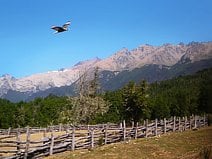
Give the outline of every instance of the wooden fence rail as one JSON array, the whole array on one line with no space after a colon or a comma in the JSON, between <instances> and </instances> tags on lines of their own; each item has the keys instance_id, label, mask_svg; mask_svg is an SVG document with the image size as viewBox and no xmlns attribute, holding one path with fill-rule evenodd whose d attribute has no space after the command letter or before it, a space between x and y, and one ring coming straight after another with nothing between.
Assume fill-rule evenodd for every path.
<instances>
[{"instance_id":1,"label":"wooden fence rail","mask_svg":"<svg viewBox=\"0 0 212 159\"><path fill-rule=\"evenodd\" d=\"M0 158L11 159L19 158L20 159L34 158L38 158L70 150L86 149L90 149L107 144L128 140L133 139L156 136L170 132L174 132L176 131L180 132L191 129L196 129L207 125L207 121L205 117L197 116L192 116L188 118L186 117L181 118L179 117L173 117L169 119L164 118L163 120L154 119L154 121L146 120L143 124L133 123L131 127L126 127L125 121L121 124L111 124L89 125L85 126L85 125L76 126L66 125L61 124L56 126L52 126L47 128L29 128L31 127L24 128L10 129L12 128L6 130L2 129L0 131Z\"/></svg>"}]
</instances>

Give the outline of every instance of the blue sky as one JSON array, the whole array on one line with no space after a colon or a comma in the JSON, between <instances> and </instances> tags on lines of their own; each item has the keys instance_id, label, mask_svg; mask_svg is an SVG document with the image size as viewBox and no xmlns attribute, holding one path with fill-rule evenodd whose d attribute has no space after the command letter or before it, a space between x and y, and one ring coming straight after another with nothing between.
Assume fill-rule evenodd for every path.
<instances>
[{"instance_id":1,"label":"blue sky","mask_svg":"<svg viewBox=\"0 0 212 159\"><path fill-rule=\"evenodd\" d=\"M0 0L0 76L4 74L10 74L17 78L24 77L36 73L40 73L70 67L79 61L97 57L102 58L108 57L124 47L131 49L135 48L142 44L161 45L164 43L171 43L176 44L180 42L187 43L193 41L212 41L212 0L61 0L57 1L51 0ZM69 31L58 34L53 34L54 30L50 29L52 25L61 25L70 19L71 23Z\"/></svg>"}]
</instances>

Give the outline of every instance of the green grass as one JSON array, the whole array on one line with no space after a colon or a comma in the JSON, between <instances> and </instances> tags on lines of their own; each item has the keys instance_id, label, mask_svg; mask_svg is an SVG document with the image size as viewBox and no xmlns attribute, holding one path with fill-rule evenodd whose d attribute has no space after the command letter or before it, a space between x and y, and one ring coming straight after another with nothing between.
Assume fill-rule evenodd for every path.
<instances>
[{"instance_id":1,"label":"green grass","mask_svg":"<svg viewBox=\"0 0 212 159\"><path fill-rule=\"evenodd\" d=\"M176 158L183 159L199 159L204 158L204 154L206 156L210 153L210 157L212 158L212 152L210 152L212 148L212 127L202 128L196 131L189 130L185 132L179 133L181 132L175 133L169 133L160 137L146 138L134 140L126 141L124 142L107 145L90 150L83 150L71 151L59 154L53 155L47 159L54 159L58 158L63 159L161 159L168 158L172 159Z\"/></svg>"}]
</instances>

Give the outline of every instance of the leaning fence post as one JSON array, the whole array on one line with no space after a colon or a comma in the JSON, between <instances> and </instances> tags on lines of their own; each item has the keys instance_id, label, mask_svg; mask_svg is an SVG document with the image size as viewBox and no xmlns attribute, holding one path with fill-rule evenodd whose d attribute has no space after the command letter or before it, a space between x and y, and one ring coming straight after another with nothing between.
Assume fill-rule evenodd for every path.
<instances>
[{"instance_id":1,"label":"leaning fence post","mask_svg":"<svg viewBox=\"0 0 212 159\"><path fill-rule=\"evenodd\" d=\"M25 150L24 159L27 159L28 153L30 142L30 130L29 126L27 126L26 137L26 145Z\"/></svg>"},{"instance_id":2,"label":"leaning fence post","mask_svg":"<svg viewBox=\"0 0 212 159\"><path fill-rule=\"evenodd\" d=\"M71 146L73 152L75 149L75 127L73 125L72 130L72 148Z\"/></svg>"}]
</instances>

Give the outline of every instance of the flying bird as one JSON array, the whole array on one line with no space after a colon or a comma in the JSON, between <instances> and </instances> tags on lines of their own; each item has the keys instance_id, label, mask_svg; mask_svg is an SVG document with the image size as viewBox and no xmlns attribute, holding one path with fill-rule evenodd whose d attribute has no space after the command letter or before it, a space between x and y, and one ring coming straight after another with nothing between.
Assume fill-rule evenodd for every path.
<instances>
[{"instance_id":1,"label":"flying bird","mask_svg":"<svg viewBox=\"0 0 212 159\"><path fill-rule=\"evenodd\" d=\"M52 26L51 29L56 30L54 33L58 33L63 32L68 30L68 26L69 26L71 22L69 21L65 23L62 27L60 26Z\"/></svg>"}]
</instances>

